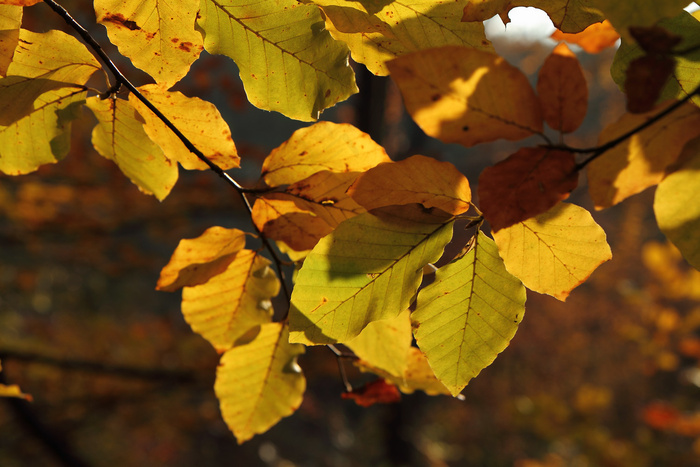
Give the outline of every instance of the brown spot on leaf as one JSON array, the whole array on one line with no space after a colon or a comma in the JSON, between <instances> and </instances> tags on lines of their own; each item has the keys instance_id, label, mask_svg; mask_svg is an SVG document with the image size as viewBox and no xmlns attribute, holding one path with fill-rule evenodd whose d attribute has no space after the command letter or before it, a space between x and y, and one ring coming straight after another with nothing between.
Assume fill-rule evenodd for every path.
<instances>
[{"instance_id":1,"label":"brown spot on leaf","mask_svg":"<svg viewBox=\"0 0 700 467\"><path fill-rule=\"evenodd\" d=\"M331 95L331 91L329 88L325 93L324 97L327 98Z\"/></svg>"},{"instance_id":2,"label":"brown spot on leaf","mask_svg":"<svg viewBox=\"0 0 700 467\"><path fill-rule=\"evenodd\" d=\"M125 27L130 30L137 30L141 29L134 21L126 19L121 13L107 13L101 20L102 23L109 22L113 23L117 25Z\"/></svg>"},{"instance_id":3,"label":"brown spot on leaf","mask_svg":"<svg viewBox=\"0 0 700 467\"><path fill-rule=\"evenodd\" d=\"M180 49L186 51L186 52L190 52L194 44L190 42L181 42L179 46Z\"/></svg>"},{"instance_id":4,"label":"brown spot on leaf","mask_svg":"<svg viewBox=\"0 0 700 467\"><path fill-rule=\"evenodd\" d=\"M434 102L438 101L441 97L442 96L438 93L435 94L431 96L431 100Z\"/></svg>"}]
</instances>

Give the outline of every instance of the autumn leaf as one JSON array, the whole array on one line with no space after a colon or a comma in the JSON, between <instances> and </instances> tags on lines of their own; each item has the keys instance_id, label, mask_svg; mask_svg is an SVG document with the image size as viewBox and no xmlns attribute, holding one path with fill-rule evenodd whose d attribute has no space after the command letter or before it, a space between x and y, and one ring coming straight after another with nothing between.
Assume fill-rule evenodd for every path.
<instances>
[{"instance_id":1,"label":"autumn leaf","mask_svg":"<svg viewBox=\"0 0 700 467\"><path fill-rule=\"evenodd\" d=\"M662 1L654 0L632 0L628 1L610 0L591 0L592 5L599 8L623 38L630 38L628 28L631 26L651 26L656 24L662 19L676 16L683 12L683 8L687 6L688 2L684 0L666 0Z\"/></svg>"},{"instance_id":2,"label":"autumn leaf","mask_svg":"<svg viewBox=\"0 0 700 467\"><path fill-rule=\"evenodd\" d=\"M654 201L654 212L660 229L667 237L681 252L686 260L695 268L700 270L700 242L698 242L698 231L700 231L700 209L697 202L697 197L700 187L700 141L697 139L687 145L681 158L683 161L678 168L663 179L657 188Z\"/></svg>"},{"instance_id":3,"label":"autumn leaf","mask_svg":"<svg viewBox=\"0 0 700 467\"><path fill-rule=\"evenodd\" d=\"M260 326L259 333L249 342L240 344L225 352L221 359L214 387L224 420L236 437L239 445L257 434L263 433L284 417L291 415L301 404L306 385L306 381L296 361L297 357L304 352L304 345L288 344L288 329L281 323L268 323Z\"/></svg>"},{"instance_id":4,"label":"autumn leaf","mask_svg":"<svg viewBox=\"0 0 700 467\"><path fill-rule=\"evenodd\" d=\"M383 147L374 142L370 136L349 124L339 124L328 122L319 122L313 125L296 131L287 141L272 151L263 163L262 175L266 183L272 187L298 182L322 170L339 173L354 172L362 172L382 162L389 162L390 160Z\"/></svg>"},{"instance_id":5,"label":"autumn leaf","mask_svg":"<svg viewBox=\"0 0 700 467\"><path fill-rule=\"evenodd\" d=\"M425 213L423 209L413 204L361 214L342 223L330 234L323 238L310 253L298 273L292 294L289 318L291 342L303 343L309 345L349 341L359 334L370 322L395 317L408 307L421 281L423 266L438 260L452 235L452 219L443 213Z\"/></svg>"},{"instance_id":6,"label":"autumn leaf","mask_svg":"<svg viewBox=\"0 0 700 467\"><path fill-rule=\"evenodd\" d=\"M470 206L471 192L467 178L453 165L447 162L441 162L429 157L416 155L399 162L381 164L360 175L348 191L353 200L368 210L385 206L416 203L422 204L426 208L436 207L453 215L457 215L467 211Z\"/></svg>"},{"instance_id":7,"label":"autumn leaf","mask_svg":"<svg viewBox=\"0 0 700 467\"><path fill-rule=\"evenodd\" d=\"M557 29L552 35L551 38L556 41L563 41L580 46L584 51L590 54L595 54L615 45L620 38L619 34L612 26L608 20L602 22L592 24L582 31L578 33L565 33Z\"/></svg>"},{"instance_id":8,"label":"autumn leaf","mask_svg":"<svg viewBox=\"0 0 700 467\"><path fill-rule=\"evenodd\" d=\"M603 154L588 165L588 175L589 193L597 209L603 209L614 205L629 197L657 184L663 179L667 167L675 162L686 143L700 134L700 111L692 104L686 104L664 118L632 136ZM599 144L604 144L633 129L655 115L666 106L671 105L667 103L643 114L625 114L616 122L605 128L600 134Z\"/></svg>"},{"instance_id":9,"label":"autumn leaf","mask_svg":"<svg viewBox=\"0 0 700 467\"><path fill-rule=\"evenodd\" d=\"M117 46L121 54L129 58L136 67L146 72L158 83L163 84L166 88L175 84L187 74L191 65L199 56L204 47L201 34L195 30L195 20L199 5L199 0L94 0L94 7L98 23L104 25L113 44Z\"/></svg>"},{"instance_id":10,"label":"autumn leaf","mask_svg":"<svg viewBox=\"0 0 700 467\"><path fill-rule=\"evenodd\" d=\"M28 401L32 401L33 399L31 395L23 393L18 385L12 385L0 384L0 397L8 397L24 399ZM2 367L0 365L0 371L2 371Z\"/></svg>"},{"instance_id":11,"label":"autumn leaf","mask_svg":"<svg viewBox=\"0 0 700 467\"><path fill-rule=\"evenodd\" d=\"M168 263L161 271L156 288L158 290L171 292L185 286L195 286L205 283L213 277L223 272L234 259L235 254L245 246L245 233L237 229L229 229L216 226L208 229L199 237L191 239L183 239L179 243Z\"/></svg>"},{"instance_id":12,"label":"autumn leaf","mask_svg":"<svg viewBox=\"0 0 700 467\"><path fill-rule=\"evenodd\" d=\"M465 23L460 21L460 13L468 2L464 0L446 3L427 2L423 0L399 0L381 3L365 2L350 2L339 0L311 0L322 9L326 19L326 25L333 38L347 44L355 61L364 64L373 74L383 76L389 73L385 63L398 56L418 50L446 45L455 45L466 46L484 50L492 50L492 46L485 36L483 23Z\"/></svg>"},{"instance_id":13,"label":"autumn leaf","mask_svg":"<svg viewBox=\"0 0 700 467\"><path fill-rule=\"evenodd\" d=\"M226 55L236 62L250 103L261 109L278 111L290 118L306 121L316 120L324 109L346 99L357 91L353 72L348 63L348 49L345 44L335 41L325 28L321 13L317 6L300 4L295 0L256 0L249 2L238 2L231 0L203 0L197 23L204 32L204 46L209 53Z\"/></svg>"},{"instance_id":14,"label":"autumn leaf","mask_svg":"<svg viewBox=\"0 0 700 467\"><path fill-rule=\"evenodd\" d=\"M183 289L182 302L182 312L185 319L195 332L201 335L219 351L223 351L232 347L238 339L255 326L271 322L273 311L270 299L279 293L280 283L269 265L270 261L250 250L238 250L230 261L226 269L203 284Z\"/></svg>"},{"instance_id":15,"label":"autumn leaf","mask_svg":"<svg viewBox=\"0 0 700 467\"><path fill-rule=\"evenodd\" d=\"M351 391L342 393L342 399L353 399L359 406L368 407L378 403L395 403L400 401L401 395L396 386L392 384L388 384L384 379L378 379Z\"/></svg>"},{"instance_id":16,"label":"autumn leaf","mask_svg":"<svg viewBox=\"0 0 700 467\"><path fill-rule=\"evenodd\" d=\"M16 47L18 43L20 30L22 19L23 8L15 5L8 5L0 4L0 78L6 75L7 69L11 61Z\"/></svg>"},{"instance_id":17,"label":"autumn leaf","mask_svg":"<svg viewBox=\"0 0 700 467\"><path fill-rule=\"evenodd\" d=\"M387 62L392 78L401 90L406 108L416 122L425 133L448 143L459 143L467 147L499 139L518 140L542 131L543 127L540 104L525 75L496 54L458 46L447 46L410 53Z\"/></svg>"},{"instance_id":18,"label":"autumn leaf","mask_svg":"<svg viewBox=\"0 0 700 467\"><path fill-rule=\"evenodd\" d=\"M17 6L23 7L27 6L31 6L41 2L43 0L0 0L0 5Z\"/></svg>"},{"instance_id":19,"label":"autumn leaf","mask_svg":"<svg viewBox=\"0 0 700 467\"><path fill-rule=\"evenodd\" d=\"M521 280L526 287L533 291L553 296L561 301L565 300L573 289L584 282L600 264L612 258L611 250L606 241L606 235L587 210L572 204L560 203L544 213L493 233L494 239L508 272Z\"/></svg>"},{"instance_id":20,"label":"autumn leaf","mask_svg":"<svg viewBox=\"0 0 700 467\"><path fill-rule=\"evenodd\" d=\"M657 56L644 56L636 59L631 62L627 70L627 75L624 86L627 97L627 110L631 113L642 113L650 111L657 102L666 83L673 72L675 67L675 60L669 57Z\"/></svg>"},{"instance_id":21,"label":"autumn leaf","mask_svg":"<svg viewBox=\"0 0 700 467\"><path fill-rule=\"evenodd\" d=\"M212 162L224 170L240 167L240 160L228 125L214 105L195 97L187 97L179 92L168 92L160 85L146 85L138 88L141 94L165 115L168 120L172 123ZM208 170L209 166L192 153L168 127L133 94L129 94L129 102L144 120L144 129L152 141L159 145L168 158L178 162L187 170Z\"/></svg>"},{"instance_id":22,"label":"autumn leaf","mask_svg":"<svg viewBox=\"0 0 700 467\"><path fill-rule=\"evenodd\" d=\"M168 195L178 178L178 170L177 165L169 160L158 146L150 140L143 128L143 124L138 114L128 101L121 99L109 98L103 100L96 96L87 99L86 106L90 108L99 122L92 133L92 142L97 152L107 159L113 160L124 174L142 191L148 194L153 194L157 199L162 200Z\"/></svg>"},{"instance_id":23,"label":"autumn leaf","mask_svg":"<svg viewBox=\"0 0 700 467\"><path fill-rule=\"evenodd\" d=\"M425 355L437 378L456 396L483 369L494 361L497 355L507 347L523 317L526 292L520 281L506 271L494 242L479 231L472 247L465 255L442 267L436 272L435 281L421 290L418 295L416 309L411 316L414 323L414 334L418 345Z\"/></svg>"},{"instance_id":24,"label":"autumn leaf","mask_svg":"<svg viewBox=\"0 0 700 467\"><path fill-rule=\"evenodd\" d=\"M588 88L582 69L575 55L563 42L557 46L545 61L538 75L537 91L542 107L544 119L552 129L565 133L570 133L576 130L584 120L587 111L588 97Z\"/></svg>"},{"instance_id":25,"label":"autumn leaf","mask_svg":"<svg viewBox=\"0 0 700 467\"><path fill-rule=\"evenodd\" d=\"M575 168L575 159L573 154L569 152L540 147L536 148L523 148L503 161L484 170L479 178L478 191L480 208L494 231L504 228L544 212L562 200L566 199L578 183L578 174Z\"/></svg>"}]
</instances>

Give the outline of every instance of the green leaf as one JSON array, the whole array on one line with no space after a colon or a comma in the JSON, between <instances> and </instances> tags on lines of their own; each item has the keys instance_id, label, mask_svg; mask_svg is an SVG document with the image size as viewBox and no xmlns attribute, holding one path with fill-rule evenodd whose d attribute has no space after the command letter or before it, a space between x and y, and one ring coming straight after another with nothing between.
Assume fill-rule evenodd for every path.
<instances>
[{"instance_id":1,"label":"green leaf","mask_svg":"<svg viewBox=\"0 0 700 467\"><path fill-rule=\"evenodd\" d=\"M422 267L439 259L452 236L452 219L443 213L426 213L420 206L408 205L361 214L342 223L330 234L322 239L307 257L297 276L291 299L290 320L290 338L292 342L315 344L346 342L358 335L370 322L395 317L407 308L414 297L422 278Z\"/></svg>"},{"instance_id":2,"label":"green leaf","mask_svg":"<svg viewBox=\"0 0 700 467\"><path fill-rule=\"evenodd\" d=\"M623 1L617 0L592 0L593 5L599 8L623 38L629 38L628 31L628 27L633 26L651 26L656 24L662 19L679 15L688 4L688 0L627 0Z\"/></svg>"},{"instance_id":3,"label":"green leaf","mask_svg":"<svg viewBox=\"0 0 700 467\"><path fill-rule=\"evenodd\" d=\"M10 175L26 174L34 171L44 164L54 163L64 157L69 152L70 122L77 117L77 109L85 102L86 92L81 89L63 88L42 94L33 102L33 110L26 116L6 126L0 126L0 172Z\"/></svg>"},{"instance_id":4,"label":"green leaf","mask_svg":"<svg viewBox=\"0 0 700 467\"><path fill-rule=\"evenodd\" d=\"M144 71L154 78L156 82L169 87L176 83L187 74L191 65L199 56L203 48L201 34L194 29L199 0L95 0L94 5L97 21L105 26L110 39L118 48L121 54L129 58L136 67Z\"/></svg>"},{"instance_id":5,"label":"green leaf","mask_svg":"<svg viewBox=\"0 0 700 467\"><path fill-rule=\"evenodd\" d=\"M667 237L681 252L687 261L696 269L700 270L700 243L698 235L700 228L700 206L697 201L697 195L700 191L700 140L696 139L688 145L681 157L684 161L677 170L668 175L657 187L654 203L654 210L659 227Z\"/></svg>"},{"instance_id":6,"label":"green leaf","mask_svg":"<svg viewBox=\"0 0 700 467\"><path fill-rule=\"evenodd\" d=\"M158 146L150 140L143 128L142 120L137 112L127 100L107 98L103 100L96 96L88 99L86 103L99 121L92 134L92 142L96 149L102 156L115 162L123 173L143 192L155 195L157 199L162 200L168 195L178 178L178 171L177 164L169 160Z\"/></svg>"},{"instance_id":7,"label":"green leaf","mask_svg":"<svg viewBox=\"0 0 700 467\"><path fill-rule=\"evenodd\" d=\"M326 29L319 9L314 5L303 5L294 0L253 0L249 2L239 2L232 0L202 0L198 24L204 32L204 46L209 53L226 55L236 61L249 101L255 106L265 110L274 110L294 119L312 121L318 118L321 112L357 92L354 75L348 63L348 49L346 45L334 40Z\"/></svg>"},{"instance_id":8,"label":"green leaf","mask_svg":"<svg viewBox=\"0 0 700 467\"><path fill-rule=\"evenodd\" d=\"M19 39L19 35L22 19L23 7L12 5L0 5L0 77L5 76L9 65L11 61Z\"/></svg>"},{"instance_id":9,"label":"green leaf","mask_svg":"<svg viewBox=\"0 0 700 467\"><path fill-rule=\"evenodd\" d=\"M479 231L471 249L463 256L438 270L434 282L419 292L416 309L413 313L414 331L418 346L425 354L438 379L456 396L481 370L492 363L498 354L507 347L524 315L526 292L520 281L507 272L494 242Z\"/></svg>"},{"instance_id":10,"label":"green leaf","mask_svg":"<svg viewBox=\"0 0 700 467\"><path fill-rule=\"evenodd\" d=\"M250 342L240 344L227 351L222 357L217 373L214 389L219 401L223 418L236 437L239 444L251 438L256 434L264 433L282 418L291 415L301 404L306 385L306 381L296 361L297 356L304 353L304 345L288 344L288 329L281 323L269 323L260 326L259 331Z\"/></svg>"},{"instance_id":11,"label":"green leaf","mask_svg":"<svg viewBox=\"0 0 700 467\"><path fill-rule=\"evenodd\" d=\"M484 50L493 50L490 42L486 39L482 23L465 23L461 21L462 10L468 2L464 0L446 3L422 0L397 0L384 3L336 0L312 0L315 4L320 6L326 16L326 24L333 37L348 44L354 60L365 65L374 75L387 75L389 72L385 65L386 61L409 52L446 45L468 46Z\"/></svg>"},{"instance_id":12,"label":"green leaf","mask_svg":"<svg viewBox=\"0 0 700 467\"><path fill-rule=\"evenodd\" d=\"M27 78L19 76L9 76L0 79L0 125L7 126L17 121L31 113L34 109L34 102L41 95L50 91L62 88L72 88L72 92L81 92L84 88L67 83L44 79L31 78Z\"/></svg>"}]
</instances>

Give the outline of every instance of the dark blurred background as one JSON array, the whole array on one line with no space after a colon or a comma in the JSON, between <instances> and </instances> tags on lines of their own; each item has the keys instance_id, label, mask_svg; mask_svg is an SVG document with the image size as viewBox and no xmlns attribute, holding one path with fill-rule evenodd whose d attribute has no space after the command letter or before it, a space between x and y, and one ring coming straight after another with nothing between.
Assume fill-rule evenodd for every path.
<instances>
[{"instance_id":1,"label":"dark blurred background","mask_svg":"<svg viewBox=\"0 0 700 467\"><path fill-rule=\"evenodd\" d=\"M94 120L88 112L74 124L72 153L64 160L25 177L0 176L0 355L5 383L19 384L35 401L0 400L0 463L3 467L44 466L391 466L694 466L700 463L700 273L689 268L661 236L653 218L650 190L594 216L607 232L614 256L565 302L529 293L526 316L509 348L465 388L463 401L419 394L405 395L400 403L362 408L340 397L343 387L334 355L326 348L310 348L300 361L309 383L305 399L297 413L239 447L221 418L212 386L218 357L212 347L188 328L179 311L180 294L155 292L156 278L180 239L197 236L212 225L252 229L235 193L211 172L183 172L171 195L161 203L139 192L112 164L95 153L88 141ZM373 77L357 66L361 94L322 114L324 119L352 123L375 137L395 160L419 153L454 162L468 177L474 190L481 170L533 141L487 144L468 149L440 143L425 136L404 113L400 95L389 79ZM263 158L303 124L249 106L232 61L204 54L177 90L215 102L230 124L244 167L230 173L244 185L255 185ZM593 146L600 129L625 111L623 99L608 76L613 49L598 55L579 54L589 81L591 109L582 129L566 141L573 146ZM504 37L495 24L492 35L498 51L533 77L553 44L512 27ZM66 27L42 4L30 8L24 26L36 31ZM105 44L104 28L95 25L89 2L73 0L63 3ZM584 178L571 200L590 209ZM138 84L145 84L145 76L122 59L119 63ZM541 38L549 34L546 27L537 26ZM352 381L365 381L351 370Z\"/></svg>"}]
</instances>

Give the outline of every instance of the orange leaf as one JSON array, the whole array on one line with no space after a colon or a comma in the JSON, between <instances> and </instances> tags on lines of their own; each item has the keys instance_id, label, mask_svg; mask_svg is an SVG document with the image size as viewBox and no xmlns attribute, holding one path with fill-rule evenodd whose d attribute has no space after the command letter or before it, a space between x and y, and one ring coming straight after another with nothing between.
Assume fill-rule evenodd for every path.
<instances>
[{"instance_id":1,"label":"orange leaf","mask_svg":"<svg viewBox=\"0 0 700 467\"><path fill-rule=\"evenodd\" d=\"M342 394L342 399L353 399L359 405L363 407L368 407L377 403L395 403L400 401L401 395L396 386L388 383L382 379L378 379L350 392L346 392Z\"/></svg>"},{"instance_id":2,"label":"orange leaf","mask_svg":"<svg viewBox=\"0 0 700 467\"><path fill-rule=\"evenodd\" d=\"M558 45L544 63L540 71L537 86L537 90L542 106L544 119L551 128L566 133L574 132L581 124L587 112L588 89L584 74L575 54L570 51L566 44L562 43Z\"/></svg>"},{"instance_id":3,"label":"orange leaf","mask_svg":"<svg viewBox=\"0 0 700 467\"><path fill-rule=\"evenodd\" d=\"M665 84L675 69L675 62L673 58L654 55L647 55L638 58L632 61L627 69L624 87L627 95L627 110L631 113L642 113L647 112L653 108L660 96Z\"/></svg>"},{"instance_id":4,"label":"orange leaf","mask_svg":"<svg viewBox=\"0 0 700 467\"><path fill-rule=\"evenodd\" d=\"M593 54L598 53L607 48L614 46L617 41L620 37L609 21L606 20L600 23L594 23L581 32L575 34L567 33L557 30L551 35L552 39L559 41L565 41L569 43L579 45L585 52Z\"/></svg>"},{"instance_id":5,"label":"orange leaf","mask_svg":"<svg viewBox=\"0 0 700 467\"><path fill-rule=\"evenodd\" d=\"M343 221L365 211L365 209L357 203L346 193L348 189L357 178L359 172L337 173L322 171L314 174L307 178L287 187L285 192L297 198L297 206L315 214L333 228Z\"/></svg>"},{"instance_id":6,"label":"orange leaf","mask_svg":"<svg viewBox=\"0 0 700 467\"><path fill-rule=\"evenodd\" d=\"M540 103L525 75L496 54L458 46L447 46L423 50L401 56L387 63L392 78L400 89L408 112L425 133L449 143L459 143L465 146L470 146L499 139L518 140L543 131Z\"/></svg>"},{"instance_id":7,"label":"orange leaf","mask_svg":"<svg viewBox=\"0 0 700 467\"><path fill-rule=\"evenodd\" d=\"M523 148L505 160L484 170L479 179L478 189L480 208L494 231L507 227L530 218L546 211L562 200L566 199L578 183L578 174L575 170L575 159L572 153L544 148Z\"/></svg>"},{"instance_id":8,"label":"orange leaf","mask_svg":"<svg viewBox=\"0 0 700 467\"><path fill-rule=\"evenodd\" d=\"M471 192L467 178L448 162L441 162L429 157L416 155L399 162L381 164L360 175L347 192L354 200L368 210L386 206L419 203L427 208L436 207L455 216L466 211L470 208Z\"/></svg>"},{"instance_id":9,"label":"orange leaf","mask_svg":"<svg viewBox=\"0 0 700 467\"><path fill-rule=\"evenodd\" d=\"M646 424L655 429L663 430L672 428L677 422L681 416L678 410L664 403L656 402L645 407L643 413L643 419Z\"/></svg>"}]
</instances>

